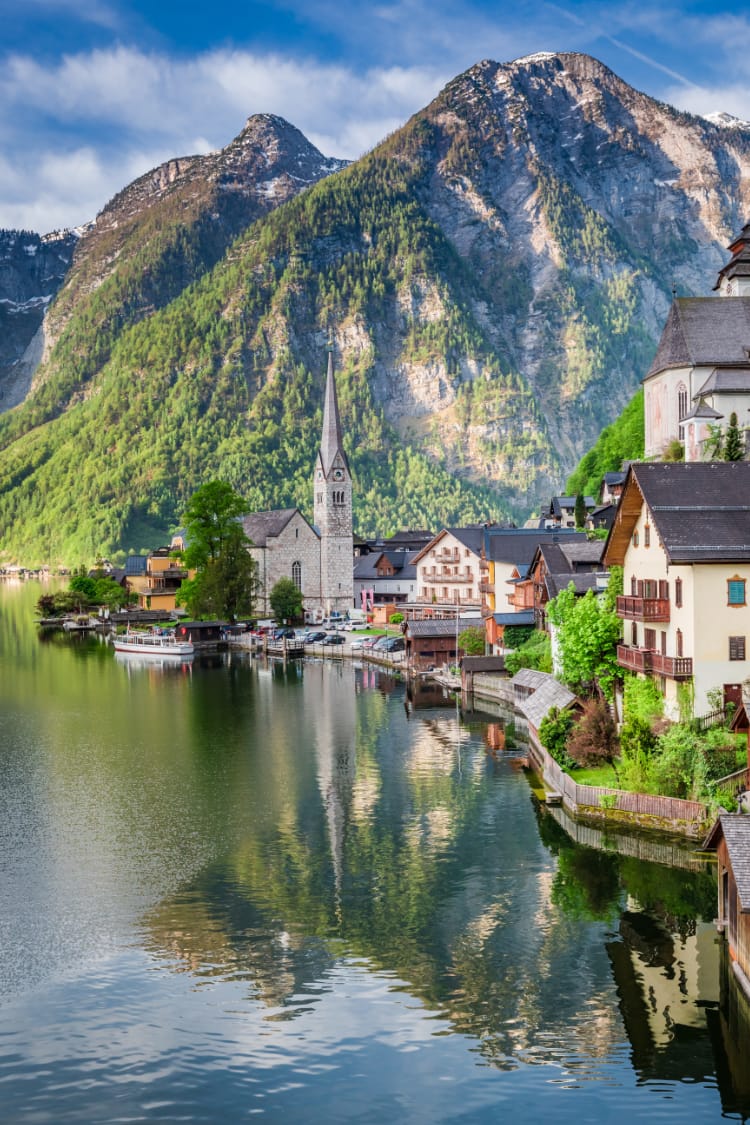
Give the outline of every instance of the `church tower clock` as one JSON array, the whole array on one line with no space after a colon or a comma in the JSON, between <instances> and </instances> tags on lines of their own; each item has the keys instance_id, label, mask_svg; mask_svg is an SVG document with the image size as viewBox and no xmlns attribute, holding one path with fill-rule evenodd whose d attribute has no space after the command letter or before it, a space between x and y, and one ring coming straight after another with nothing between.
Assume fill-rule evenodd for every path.
<instances>
[{"instance_id":1,"label":"church tower clock","mask_svg":"<svg viewBox=\"0 0 750 1125\"><path fill-rule=\"evenodd\" d=\"M353 607L353 547L352 482L346 455L344 451L333 367L333 351L329 348L321 444L314 472L314 522L320 534L321 598L324 611L328 616L334 610L344 613Z\"/></svg>"}]
</instances>

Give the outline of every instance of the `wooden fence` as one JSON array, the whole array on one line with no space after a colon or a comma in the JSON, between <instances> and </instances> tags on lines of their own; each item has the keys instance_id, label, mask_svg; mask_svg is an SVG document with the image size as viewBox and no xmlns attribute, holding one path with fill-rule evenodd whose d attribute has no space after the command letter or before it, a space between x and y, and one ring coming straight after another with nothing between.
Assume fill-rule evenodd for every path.
<instances>
[{"instance_id":1,"label":"wooden fence","mask_svg":"<svg viewBox=\"0 0 750 1125\"><path fill-rule=\"evenodd\" d=\"M563 802L571 813L587 812L589 816L594 809L600 815L606 810L615 810L629 815L642 826L651 825L662 828L670 828L683 834L698 836L705 830L708 818L708 810L704 803L578 784L558 765L541 744L534 730L529 728L530 755L545 782L555 791L561 794Z\"/></svg>"},{"instance_id":2,"label":"wooden fence","mask_svg":"<svg viewBox=\"0 0 750 1125\"><path fill-rule=\"evenodd\" d=\"M744 768L720 779L716 783L717 788L725 789L730 791L735 796L750 789L750 767L744 767Z\"/></svg>"},{"instance_id":3,"label":"wooden fence","mask_svg":"<svg viewBox=\"0 0 750 1125\"><path fill-rule=\"evenodd\" d=\"M673 867L697 871L705 870L713 861L696 852L694 846L682 841L677 842L658 838L652 835L619 832L608 826L604 829L572 819L563 807L549 807L547 811L576 843L600 851L611 852Z\"/></svg>"}]
</instances>

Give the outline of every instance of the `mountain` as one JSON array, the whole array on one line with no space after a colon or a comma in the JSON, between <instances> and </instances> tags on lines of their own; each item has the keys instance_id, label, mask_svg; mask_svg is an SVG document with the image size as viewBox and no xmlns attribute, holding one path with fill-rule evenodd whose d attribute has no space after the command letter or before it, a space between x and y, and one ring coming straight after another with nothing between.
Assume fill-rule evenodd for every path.
<instances>
[{"instance_id":1,"label":"mountain","mask_svg":"<svg viewBox=\"0 0 750 1125\"><path fill-rule=\"evenodd\" d=\"M41 328L46 310L67 276L80 231L56 232L43 237L28 231L0 230L0 411L9 409L23 401L28 391L32 375L40 361L43 345Z\"/></svg>"},{"instance_id":2,"label":"mountain","mask_svg":"<svg viewBox=\"0 0 750 1125\"><path fill-rule=\"evenodd\" d=\"M193 487L215 474L231 481L255 507L311 505L310 473L320 424L326 340L333 332L337 356L339 395L355 482L355 519L361 532L520 515L547 499L632 396L652 356L673 292L706 293L725 257L724 248L750 211L750 130L680 113L630 88L604 66L583 54L543 54L506 64L484 61L451 82L435 101L369 154L262 214L217 221L218 205L233 196L197 157L156 178L139 180L112 202L118 213L81 239L73 267L47 318L51 345L25 405L0 418L0 515L5 553L71 558L154 543L173 524ZM259 209L267 196L261 161L252 192Z\"/></svg>"}]
</instances>

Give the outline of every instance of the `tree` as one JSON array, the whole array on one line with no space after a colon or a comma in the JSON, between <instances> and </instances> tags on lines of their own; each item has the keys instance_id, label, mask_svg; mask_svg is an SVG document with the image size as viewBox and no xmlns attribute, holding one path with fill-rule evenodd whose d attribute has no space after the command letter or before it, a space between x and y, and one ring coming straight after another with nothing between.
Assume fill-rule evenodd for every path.
<instances>
[{"instance_id":1,"label":"tree","mask_svg":"<svg viewBox=\"0 0 750 1125\"><path fill-rule=\"evenodd\" d=\"M586 506L583 494L579 492L576 496L575 501L574 513L575 525L577 529L583 529L586 518Z\"/></svg>"},{"instance_id":2,"label":"tree","mask_svg":"<svg viewBox=\"0 0 750 1125\"><path fill-rule=\"evenodd\" d=\"M303 598L301 592L291 578L282 577L274 585L269 596L269 601L276 621L280 624L301 618L303 614Z\"/></svg>"},{"instance_id":3,"label":"tree","mask_svg":"<svg viewBox=\"0 0 750 1125\"><path fill-rule=\"evenodd\" d=\"M470 656L483 655L485 650L485 630L479 627L471 626L462 631L459 635L458 640L459 647L465 654Z\"/></svg>"},{"instance_id":4,"label":"tree","mask_svg":"<svg viewBox=\"0 0 750 1125\"><path fill-rule=\"evenodd\" d=\"M744 457L744 445L741 432L740 433L736 412L730 414L729 422L724 440L723 457L724 461L741 461Z\"/></svg>"},{"instance_id":5,"label":"tree","mask_svg":"<svg viewBox=\"0 0 750 1125\"><path fill-rule=\"evenodd\" d=\"M250 544L239 521L240 517L248 512L248 506L242 497L226 482L215 480L202 485L192 496L182 516L186 531L187 547L183 554L183 560L188 567L201 569L210 561L215 561L229 542L244 539L246 546Z\"/></svg>"},{"instance_id":6,"label":"tree","mask_svg":"<svg viewBox=\"0 0 750 1125\"><path fill-rule=\"evenodd\" d=\"M548 617L556 629L557 654L561 679L575 691L590 693L600 690L609 700L613 698L615 681L621 674L617 661L617 646L621 638L622 623L614 610L617 592L622 589L622 573L620 568L613 568L608 589L600 600L591 589L582 597L577 596L572 582L548 604Z\"/></svg>"},{"instance_id":7,"label":"tree","mask_svg":"<svg viewBox=\"0 0 750 1125\"><path fill-rule=\"evenodd\" d=\"M585 704L582 716L571 730L567 743L567 752L578 765L598 765L602 763L611 763L618 754L619 747L615 723L609 708L603 699L592 699Z\"/></svg>"},{"instance_id":8,"label":"tree","mask_svg":"<svg viewBox=\"0 0 750 1125\"><path fill-rule=\"evenodd\" d=\"M178 604L185 605L193 617L234 618L238 616L250 616L254 613L258 584L258 567L249 553L251 542L245 533L239 517L248 510L245 501L224 481L212 481L200 487L189 501L183 517L188 544L182 558L186 565L197 570L195 577L181 586L176 599Z\"/></svg>"}]
</instances>

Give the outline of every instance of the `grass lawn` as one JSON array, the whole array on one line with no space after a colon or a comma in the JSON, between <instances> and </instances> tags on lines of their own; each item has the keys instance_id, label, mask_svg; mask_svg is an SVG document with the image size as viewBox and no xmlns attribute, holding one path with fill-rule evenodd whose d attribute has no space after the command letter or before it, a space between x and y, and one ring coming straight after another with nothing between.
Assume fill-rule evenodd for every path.
<instances>
[{"instance_id":1,"label":"grass lawn","mask_svg":"<svg viewBox=\"0 0 750 1125\"><path fill-rule=\"evenodd\" d=\"M614 768L608 764L600 767L581 768L571 771L570 775L577 784L614 788L621 788L619 783Z\"/></svg>"}]
</instances>

